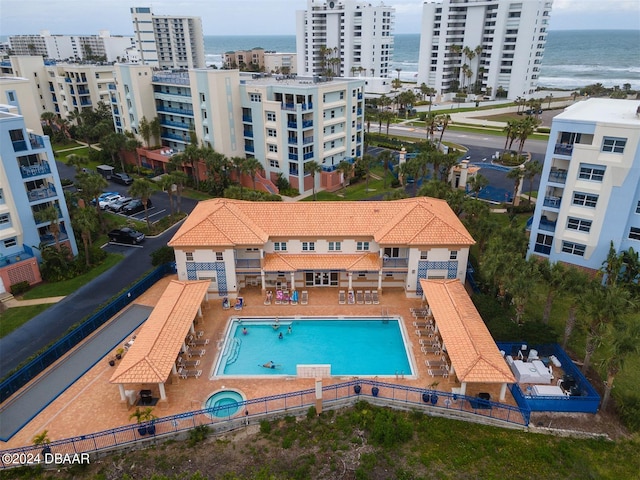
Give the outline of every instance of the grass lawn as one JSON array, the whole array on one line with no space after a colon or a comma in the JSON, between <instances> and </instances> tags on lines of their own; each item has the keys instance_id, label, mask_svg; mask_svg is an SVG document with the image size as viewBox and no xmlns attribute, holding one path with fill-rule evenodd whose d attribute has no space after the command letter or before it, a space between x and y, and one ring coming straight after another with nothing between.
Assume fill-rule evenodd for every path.
<instances>
[{"instance_id":1,"label":"grass lawn","mask_svg":"<svg viewBox=\"0 0 640 480\"><path fill-rule=\"evenodd\" d=\"M213 198L212 196L204 192L201 192L193 189L187 188L185 188L182 193L182 197L200 201L203 200L209 200Z\"/></svg>"},{"instance_id":2,"label":"grass lawn","mask_svg":"<svg viewBox=\"0 0 640 480\"><path fill-rule=\"evenodd\" d=\"M396 190L390 187L392 177L389 173L387 177L387 187L385 190L383 180L370 179L368 189L365 181L362 180L355 184L347 186L346 191L340 189L333 193L324 191L318 192L316 196L318 201L353 201L367 199L375 196L392 192ZM309 196L302 201L313 201L313 196ZM380 169L379 176L382 172Z\"/></svg>"},{"instance_id":3,"label":"grass lawn","mask_svg":"<svg viewBox=\"0 0 640 480\"><path fill-rule=\"evenodd\" d=\"M58 152L62 150L73 149L71 148L81 147L82 145L74 141L68 141L70 142L62 143L56 143L52 144L52 149L54 152ZM72 154L72 151L68 152Z\"/></svg>"},{"instance_id":4,"label":"grass lawn","mask_svg":"<svg viewBox=\"0 0 640 480\"><path fill-rule=\"evenodd\" d=\"M66 281L53 283L44 283L33 288L24 294L23 299L33 299L57 296L63 296L74 292L87 283L115 265L124 258L124 256L115 254L109 254L104 262L87 273Z\"/></svg>"},{"instance_id":5,"label":"grass lawn","mask_svg":"<svg viewBox=\"0 0 640 480\"><path fill-rule=\"evenodd\" d=\"M2 338L34 317L51 306L51 304L45 304L41 305L28 306L11 308L2 313L2 322L0 322L0 338Z\"/></svg>"}]
</instances>

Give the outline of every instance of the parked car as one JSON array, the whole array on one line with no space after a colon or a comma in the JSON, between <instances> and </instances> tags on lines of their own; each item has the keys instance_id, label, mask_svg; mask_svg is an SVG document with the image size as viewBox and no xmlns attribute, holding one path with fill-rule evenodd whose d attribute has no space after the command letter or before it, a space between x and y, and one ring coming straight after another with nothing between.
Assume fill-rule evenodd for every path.
<instances>
[{"instance_id":1,"label":"parked car","mask_svg":"<svg viewBox=\"0 0 640 480\"><path fill-rule=\"evenodd\" d=\"M110 204L106 207L110 210L114 212L120 212L127 204L133 200L131 197L123 197Z\"/></svg>"},{"instance_id":2,"label":"parked car","mask_svg":"<svg viewBox=\"0 0 640 480\"><path fill-rule=\"evenodd\" d=\"M128 204L123 207L122 212L127 215L132 215L139 212L144 211L144 206L141 199L132 199ZM152 208L152 203L149 198L147 201L147 209Z\"/></svg>"},{"instance_id":3,"label":"parked car","mask_svg":"<svg viewBox=\"0 0 640 480\"><path fill-rule=\"evenodd\" d=\"M109 196L118 195L118 192L104 192L98 197L98 201L103 200L107 197ZM91 204L95 206L96 202L95 199L91 199Z\"/></svg>"},{"instance_id":4,"label":"parked car","mask_svg":"<svg viewBox=\"0 0 640 480\"><path fill-rule=\"evenodd\" d=\"M141 243L145 239L145 235L142 233L127 227L123 227L125 228L115 229L109 232L108 236L110 242L119 243L127 243L135 245Z\"/></svg>"},{"instance_id":5,"label":"parked car","mask_svg":"<svg viewBox=\"0 0 640 480\"><path fill-rule=\"evenodd\" d=\"M128 175L129 174L123 173L115 173L111 175L111 180L116 183L118 183L124 185L131 185L133 182L133 178Z\"/></svg>"},{"instance_id":6,"label":"parked car","mask_svg":"<svg viewBox=\"0 0 640 480\"><path fill-rule=\"evenodd\" d=\"M108 206L109 205L123 198L122 195L115 193L117 194L107 196L102 199L99 200L99 205L102 210L105 210Z\"/></svg>"}]
</instances>

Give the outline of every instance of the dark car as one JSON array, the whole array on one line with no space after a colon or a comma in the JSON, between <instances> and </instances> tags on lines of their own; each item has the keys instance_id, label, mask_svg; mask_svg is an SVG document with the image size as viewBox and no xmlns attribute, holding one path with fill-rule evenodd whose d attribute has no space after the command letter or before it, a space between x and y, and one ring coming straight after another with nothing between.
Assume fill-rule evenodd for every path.
<instances>
[{"instance_id":1,"label":"dark car","mask_svg":"<svg viewBox=\"0 0 640 480\"><path fill-rule=\"evenodd\" d=\"M123 173L115 173L111 175L111 180L116 183L118 183L124 185L131 185L133 182L133 178L128 175L129 174Z\"/></svg>"},{"instance_id":2,"label":"dark car","mask_svg":"<svg viewBox=\"0 0 640 480\"><path fill-rule=\"evenodd\" d=\"M144 206L141 199L132 199L128 204L123 207L121 211L127 215L132 215L139 212L144 211ZM147 201L147 209L152 208L152 203L149 198Z\"/></svg>"},{"instance_id":3,"label":"dark car","mask_svg":"<svg viewBox=\"0 0 640 480\"><path fill-rule=\"evenodd\" d=\"M145 235L142 233L127 227L119 229L115 229L109 232L108 236L110 242L121 243L127 243L135 245L141 243L145 239Z\"/></svg>"}]
</instances>

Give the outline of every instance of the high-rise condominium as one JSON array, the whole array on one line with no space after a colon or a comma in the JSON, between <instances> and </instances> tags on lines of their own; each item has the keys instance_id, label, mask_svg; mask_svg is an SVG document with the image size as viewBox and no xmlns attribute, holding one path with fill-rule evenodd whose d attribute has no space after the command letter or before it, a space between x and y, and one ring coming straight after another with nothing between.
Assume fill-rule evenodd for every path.
<instances>
[{"instance_id":1,"label":"high-rise condominium","mask_svg":"<svg viewBox=\"0 0 640 480\"><path fill-rule=\"evenodd\" d=\"M164 16L154 15L150 7L132 7L131 11L134 30L134 36L138 50L141 63L160 68L169 69L205 68L204 41L201 18L197 17L175 16Z\"/></svg>"},{"instance_id":2,"label":"high-rise condominium","mask_svg":"<svg viewBox=\"0 0 640 480\"><path fill-rule=\"evenodd\" d=\"M297 12L297 30L296 35L298 66L298 73L304 75L323 76L368 76L385 77L389 76L393 54L394 9L381 3L375 6L368 2L360 2L353 0L307 0L307 10Z\"/></svg>"},{"instance_id":3,"label":"high-rise condominium","mask_svg":"<svg viewBox=\"0 0 640 480\"><path fill-rule=\"evenodd\" d=\"M419 62L418 84L424 83L436 89L439 94L462 91L470 93L512 98L525 97L533 93L536 89L545 46L552 0L522 0L518 1L502 0L485 1L481 0L443 0L424 2Z\"/></svg>"}]
</instances>

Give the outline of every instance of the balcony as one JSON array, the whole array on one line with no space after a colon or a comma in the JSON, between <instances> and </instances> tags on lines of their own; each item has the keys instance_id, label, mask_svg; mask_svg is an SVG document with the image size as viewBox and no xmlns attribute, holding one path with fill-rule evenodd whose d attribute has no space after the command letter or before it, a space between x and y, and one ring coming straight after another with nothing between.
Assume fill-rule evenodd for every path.
<instances>
[{"instance_id":1,"label":"balcony","mask_svg":"<svg viewBox=\"0 0 640 480\"><path fill-rule=\"evenodd\" d=\"M573 145L565 144L556 144L554 148L554 154L564 155L567 156L571 156L572 154L573 149Z\"/></svg>"},{"instance_id":2,"label":"balcony","mask_svg":"<svg viewBox=\"0 0 640 480\"><path fill-rule=\"evenodd\" d=\"M313 126L313 120L303 120L302 122L302 126L304 129L308 128L312 128Z\"/></svg>"},{"instance_id":3,"label":"balcony","mask_svg":"<svg viewBox=\"0 0 640 480\"><path fill-rule=\"evenodd\" d=\"M56 197L57 193L54 187L52 185L38 188L37 188L27 192L28 196L30 202Z\"/></svg>"},{"instance_id":4,"label":"balcony","mask_svg":"<svg viewBox=\"0 0 640 480\"><path fill-rule=\"evenodd\" d=\"M188 123L172 121L164 119L161 119L159 123L163 126L178 128L188 130L192 127Z\"/></svg>"},{"instance_id":5,"label":"balcony","mask_svg":"<svg viewBox=\"0 0 640 480\"><path fill-rule=\"evenodd\" d=\"M539 225L539 230L541 230L551 232L555 232L557 222L548 220L546 216L542 215Z\"/></svg>"},{"instance_id":6,"label":"balcony","mask_svg":"<svg viewBox=\"0 0 640 480\"><path fill-rule=\"evenodd\" d=\"M408 258L383 257L383 269L396 268L408 268Z\"/></svg>"},{"instance_id":7,"label":"balcony","mask_svg":"<svg viewBox=\"0 0 640 480\"><path fill-rule=\"evenodd\" d=\"M255 152L255 149L253 145L245 145L245 151L250 152Z\"/></svg>"},{"instance_id":8,"label":"balcony","mask_svg":"<svg viewBox=\"0 0 640 480\"><path fill-rule=\"evenodd\" d=\"M545 196L543 202L543 206L547 207L556 208L560 208L561 198L563 197L551 196Z\"/></svg>"},{"instance_id":9,"label":"balcony","mask_svg":"<svg viewBox=\"0 0 640 480\"><path fill-rule=\"evenodd\" d=\"M45 148L45 144L44 139L42 136L36 134L30 133L29 134L29 138L30 144L32 149L36 149Z\"/></svg>"},{"instance_id":10,"label":"balcony","mask_svg":"<svg viewBox=\"0 0 640 480\"><path fill-rule=\"evenodd\" d=\"M297 106L300 105L303 112L304 111L309 110L313 108L313 104L311 103L283 103L281 104L281 108L282 110L291 111L297 111Z\"/></svg>"},{"instance_id":11,"label":"balcony","mask_svg":"<svg viewBox=\"0 0 640 480\"><path fill-rule=\"evenodd\" d=\"M308 137L304 137L303 140L303 144L308 144L313 143L314 139L314 137L312 136Z\"/></svg>"},{"instance_id":12,"label":"balcony","mask_svg":"<svg viewBox=\"0 0 640 480\"><path fill-rule=\"evenodd\" d=\"M288 138L288 144L295 145L297 145L298 141L298 138Z\"/></svg>"},{"instance_id":13,"label":"balcony","mask_svg":"<svg viewBox=\"0 0 640 480\"><path fill-rule=\"evenodd\" d=\"M260 259L236 259L236 269L249 269L247 268L254 269L259 269L261 265L260 264Z\"/></svg>"},{"instance_id":14,"label":"balcony","mask_svg":"<svg viewBox=\"0 0 640 480\"><path fill-rule=\"evenodd\" d=\"M186 116L193 116L194 112L190 109L181 109L169 107L162 105L156 107L158 112L162 112L178 114Z\"/></svg>"},{"instance_id":15,"label":"balcony","mask_svg":"<svg viewBox=\"0 0 640 480\"><path fill-rule=\"evenodd\" d=\"M17 253L10 255L6 255L4 256L0 255L0 267L8 265L13 264L33 258L34 258L34 255L25 251ZM23 245L23 248L27 248L27 247Z\"/></svg>"},{"instance_id":16,"label":"balcony","mask_svg":"<svg viewBox=\"0 0 640 480\"><path fill-rule=\"evenodd\" d=\"M245 130L244 129L243 134L244 137L253 138L254 135L252 130Z\"/></svg>"},{"instance_id":17,"label":"balcony","mask_svg":"<svg viewBox=\"0 0 640 480\"><path fill-rule=\"evenodd\" d=\"M553 167L552 167L550 172L549 175L549 179L547 179L551 182L564 184L566 183L567 175L567 170L561 169L557 169Z\"/></svg>"},{"instance_id":18,"label":"balcony","mask_svg":"<svg viewBox=\"0 0 640 480\"><path fill-rule=\"evenodd\" d=\"M72 83L72 80L71 79L67 77L66 79L65 77L65 82L68 83Z\"/></svg>"},{"instance_id":19,"label":"balcony","mask_svg":"<svg viewBox=\"0 0 640 480\"><path fill-rule=\"evenodd\" d=\"M289 153L288 156L288 158L289 160L298 161L299 157L298 158L298 154Z\"/></svg>"},{"instance_id":20,"label":"balcony","mask_svg":"<svg viewBox=\"0 0 640 480\"><path fill-rule=\"evenodd\" d=\"M83 106L91 106L92 104L91 100L89 99L81 99L80 105ZM75 104L75 99L74 102Z\"/></svg>"},{"instance_id":21,"label":"balcony","mask_svg":"<svg viewBox=\"0 0 640 480\"><path fill-rule=\"evenodd\" d=\"M305 160L312 159L314 157L314 153L312 152L307 152L309 153L304 153L303 158Z\"/></svg>"},{"instance_id":22,"label":"balcony","mask_svg":"<svg viewBox=\"0 0 640 480\"><path fill-rule=\"evenodd\" d=\"M28 150L26 141L22 140L17 140L12 142L13 146L14 152L20 152Z\"/></svg>"},{"instance_id":23,"label":"balcony","mask_svg":"<svg viewBox=\"0 0 640 480\"><path fill-rule=\"evenodd\" d=\"M243 122L247 122L248 123L252 122L252 116L250 115L243 115L242 118Z\"/></svg>"},{"instance_id":24,"label":"balcony","mask_svg":"<svg viewBox=\"0 0 640 480\"><path fill-rule=\"evenodd\" d=\"M114 90L115 92L116 88L115 85L111 84L109 84L108 87L109 90Z\"/></svg>"},{"instance_id":25,"label":"balcony","mask_svg":"<svg viewBox=\"0 0 640 480\"><path fill-rule=\"evenodd\" d=\"M358 92L357 97L358 100L362 100L363 98L363 94L360 92Z\"/></svg>"},{"instance_id":26,"label":"balcony","mask_svg":"<svg viewBox=\"0 0 640 480\"><path fill-rule=\"evenodd\" d=\"M164 138L181 142L186 143L188 143L188 139L186 135L184 136L174 134L170 133L162 133L161 137Z\"/></svg>"},{"instance_id":27,"label":"balcony","mask_svg":"<svg viewBox=\"0 0 640 480\"><path fill-rule=\"evenodd\" d=\"M296 129L298 124L296 123L298 122L288 122L287 124L288 128Z\"/></svg>"},{"instance_id":28,"label":"balcony","mask_svg":"<svg viewBox=\"0 0 640 480\"><path fill-rule=\"evenodd\" d=\"M47 232L47 233L44 234L39 236L40 238L40 242L45 245L55 244L55 238L53 234ZM62 242L66 240L69 238L67 233L63 231L60 231L58 237L58 242Z\"/></svg>"},{"instance_id":29,"label":"balcony","mask_svg":"<svg viewBox=\"0 0 640 480\"><path fill-rule=\"evenodd\" d=\"M28 178L41 175L50 174L51 170L50 165L45 161L41 162L43 163L38 164L23 166L20 167L22 176L24 178Z\"/></svg>"}]
</instances>

